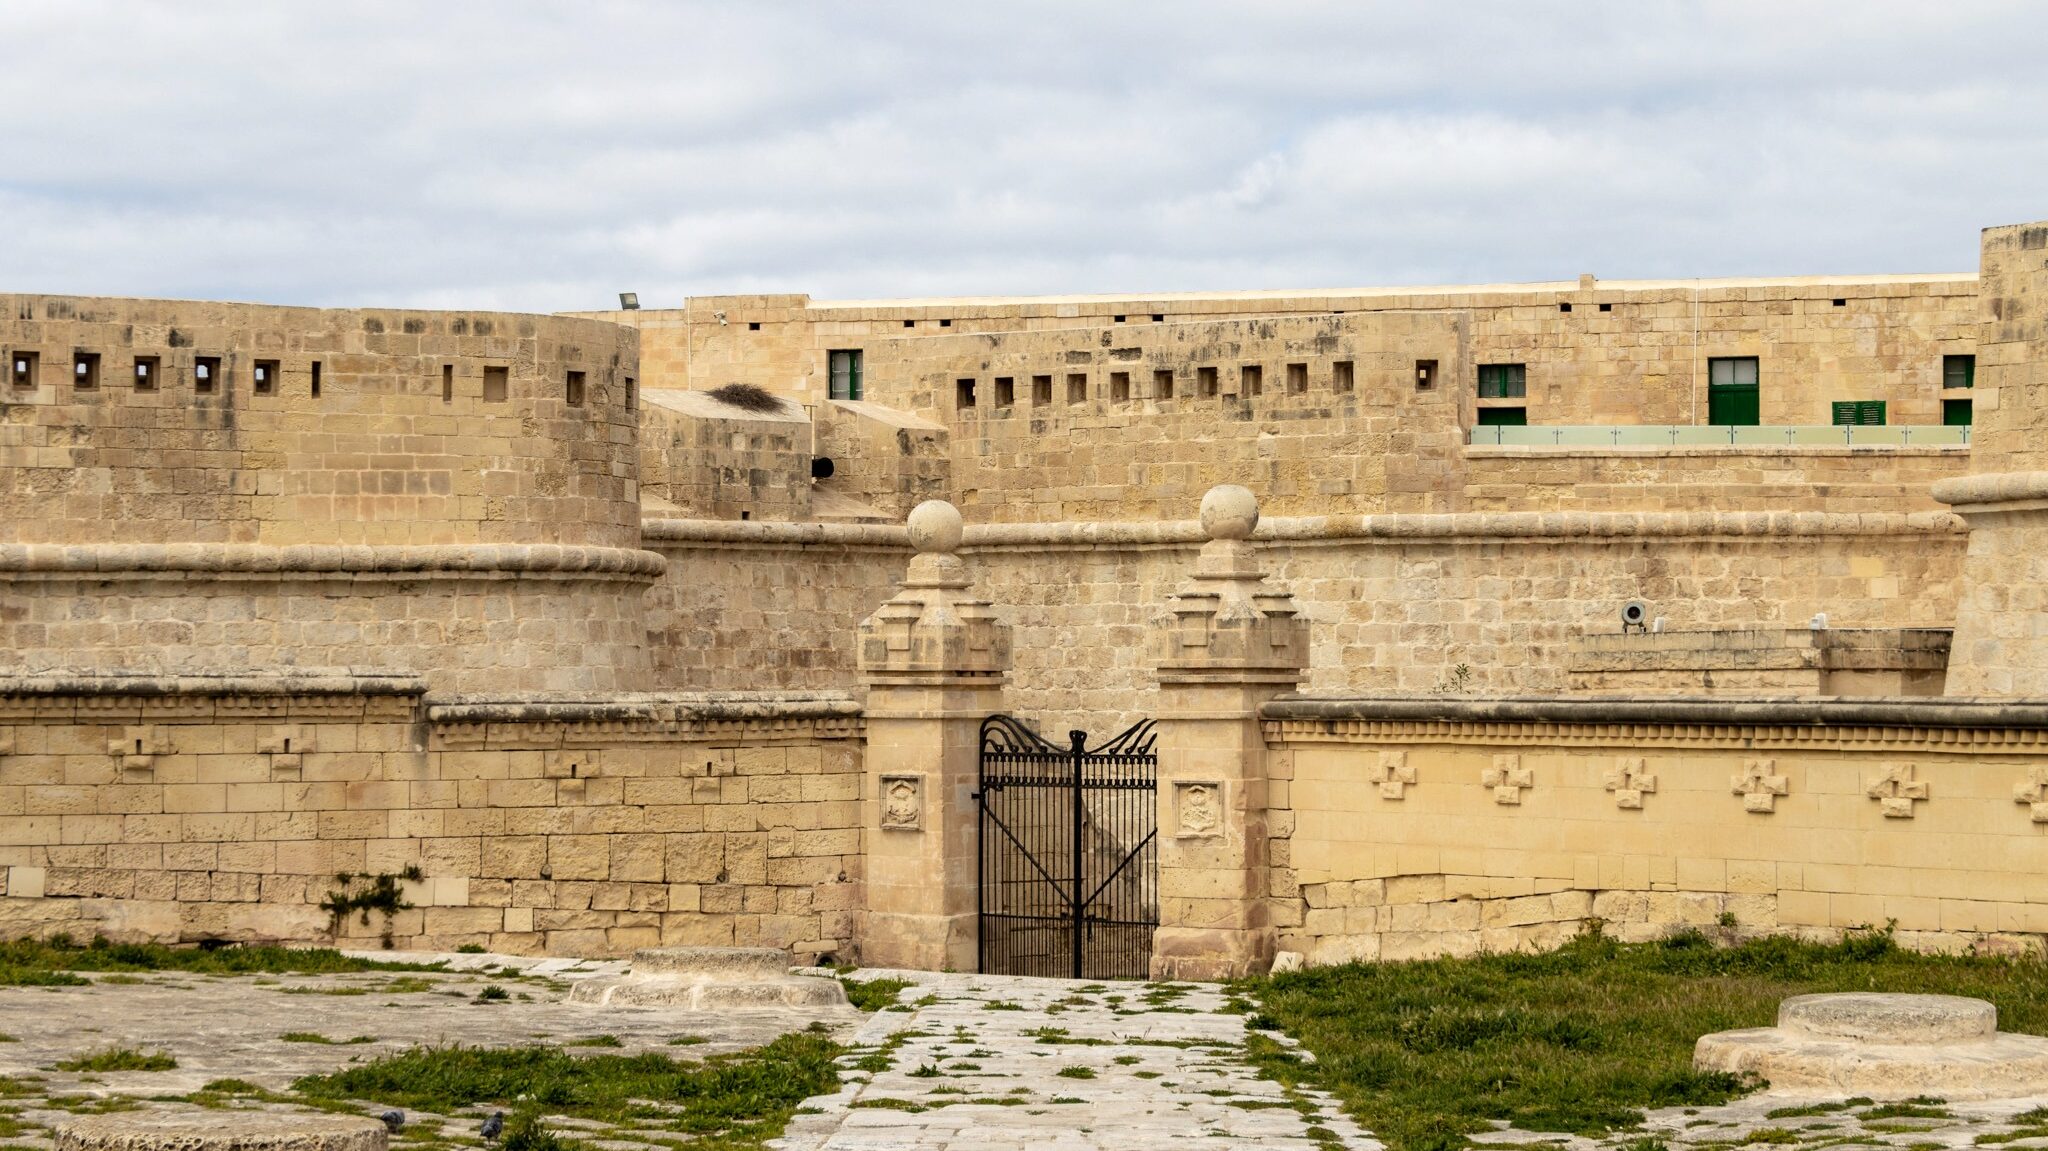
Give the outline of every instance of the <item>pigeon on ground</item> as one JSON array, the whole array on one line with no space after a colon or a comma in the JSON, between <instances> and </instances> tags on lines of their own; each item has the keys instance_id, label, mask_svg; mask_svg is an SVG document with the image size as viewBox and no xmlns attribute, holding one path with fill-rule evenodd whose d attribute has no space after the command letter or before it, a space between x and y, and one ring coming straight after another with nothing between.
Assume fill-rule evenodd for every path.
<instances>
[{"instance_id":1,"label":"pigeon on ground","mask_svg":"<svg viewBox=\"0 0 2048 1151\"><path fill-rule=\"evenodd\" d=\"M480 1134L486 1141L495 1142L503 1131L504 1123L504 1117L502 1112L493 1112L491 1116L485 1120L480 1129Z\"/></svg>"},{"instance_id":2,"label":"pigeon on ground","mask_svg":"<svg viewBox=\"0 0 2048 1151\"><path fill-rule=\"evenodd\" d=\"M398 1133L404 1125L406 1118L405 1113L401 1110L392 1109L382 1112L378 1117L392 1134Z\"/></svg>"}]
</instances>

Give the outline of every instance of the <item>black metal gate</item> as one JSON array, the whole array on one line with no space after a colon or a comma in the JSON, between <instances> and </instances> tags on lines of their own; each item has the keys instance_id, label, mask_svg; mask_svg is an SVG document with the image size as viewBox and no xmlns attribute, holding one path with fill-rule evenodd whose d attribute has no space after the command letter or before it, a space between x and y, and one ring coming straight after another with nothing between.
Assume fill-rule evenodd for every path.
<instances>
[{"instance_id":1,"label":"black metal gate","mask_svg":"<svg viewBox=\"0 0 2048 1151\"><path fill-rule=\"evenodd\" d=\"M1056 746L1013 717L996 714L982 723L979 764L979 970L984 973L1102 979L1147 978L1158 919L1155 724L1143 720L1096 748L1086 748L1086 731L1071 731L1069 747Z\"/></svg>"}]
</instances>

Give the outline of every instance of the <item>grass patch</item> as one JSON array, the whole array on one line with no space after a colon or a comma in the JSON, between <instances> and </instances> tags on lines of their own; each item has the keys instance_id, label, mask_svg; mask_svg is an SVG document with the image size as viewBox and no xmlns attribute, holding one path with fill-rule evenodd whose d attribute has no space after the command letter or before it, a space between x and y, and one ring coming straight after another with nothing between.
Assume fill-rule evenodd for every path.
<instances>
[{"instance_id":1,"label":"grass patch","mask_svg":"<svg viewBox=\"0 0 2048 1151\"><path fill-rule=\"evenodd\" d=\"M751 1148L780 1134L789 1117L808 1096L831 1092L839 1082L834 1060L840 1049L821 1029L782 1036L764 1047L692 1063L657 1053L630 1055L574 1055L552 1045L512 1048L420 1047L331 1074L303 1077L292 1088L309 1099L331 1101L361 1100L444 1115L471 1108L499 1107L511 1114L520 1102L550 1114L615 1123L631 1120L696 1136L693 1146Z\"/></svg>"},{"instance_id":2,"label":"grass patch","mask_svg":"<svg viewBox=\"0 0 2048 1151\"><path fill-rule=\"evenodd\" d=\"M1057 1076L1073 1079L1093 1079L1097 1077L1097 1073L1090 1067L1076 1065L1064 1067L1056 1072Z\"/></svg>"},{"instance_id":3,"label":"grass patch","mask_svg":"<svg viewBox=\"0 0 2048 1151\"><path fill-rule=\"evenodd\" d=\"M909 981L893 979L856 980L842 977L840 980L852 1005L863 1012L873 1012L898 1005L898 998L901 992L912 985Z\"/></svg>"},{"instance_id":4,"label":"grass patch","mask_svg":"<svg viewBox=\"0 0 2048 1151\"><path fill-rule=\"evenodd\" d=\"M97 938L82 946L58 935L46 941L19 940L0 943L0 985L78 985L89 982L69 973L76 972L126 973L156 971L176 971L216 975L267 973L319 974L397 970L416 971L439 970L441 965L385 963L352 958L331 949L300 949L271 946L232 946L209 948L174 948L159 944L116 944Z\"/></svg>"},{"instance_id":5,"label":"grass patch","mask_svg":"<svg viewBox=\"0 0 2048 1151\"><path fill-rule=\"evenodd\" d=\"M372 1043L376 1041L374 1036L357 1036L343 1040L337 1040L315 1032L294 1031L281 1034L279 1038L283 1042L325 1045L358 1045Z\"/></svg>"},{"instance_id":6,"label":"grass patch","mask_svg":"<svg viewBox=\"0 0 2048 1151\"><path fill-rule=\"evenodd\" d=\"M1592 932L1552 952L1321 968L1242 982L1230 990L1254 1000L1317 1058L1312 1066L1277 1048L1257 1056L1263 1071L1280 1081L1327 1088L1393 1151L1444 1151L1469 1145L1466 1136L1501 1120L1521 1129L1599 1137L1636 1125L1647 1108L1717 1105L1755 1088L1726 1074L1695 1072L1689 1063L1696 1038L1712 1031L1771 1025L1781 999L1797 994L1834 991L1925 992L1979 997L1994 1003L2004 1030L2048 1035L2048 965L2035 960L1917 954L1897 949L1888 932L1859 932L1832 946L1773 937L1721 949L1696 932L1649 944L1622 944ZM1920 1117L1939 1101L1913 1100L1887 1116Z\"/></svg>"},{"instance_id":7,"label":"grass patch","mask_svg":"<svg viewBox=\"0 0 2048 1151\"><path fill-rule=\"evenodd\" d=\"M567 1041L562 1045L568 1047L619 1048L624 1046L623 1042L614 1035L604 1034Z\"/></svg>"},{"instance_id":8,"label":"grass patch","mask_svg":"<svg viewBox=\"0 0 2048 1151\"><path fill-rule=\"evenodd\" d=\"M72 1072L162 1071L175 1069L178 1065L172 1056L157 1052L142 1052L126 1048L112 1048L56 1063L56 1070Z\"/></svg>"}]
</instances>

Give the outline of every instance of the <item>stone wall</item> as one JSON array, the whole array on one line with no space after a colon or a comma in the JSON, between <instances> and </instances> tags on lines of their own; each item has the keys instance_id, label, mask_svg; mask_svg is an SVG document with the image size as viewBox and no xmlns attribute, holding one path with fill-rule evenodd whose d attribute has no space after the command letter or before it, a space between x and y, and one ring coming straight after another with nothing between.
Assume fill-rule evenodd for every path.
<instances>
[{"instance_id":1,"label":"stone wall","mask_svg":"<svg viewBox=\"0 0 2048 1151\"><path fill-rule=\"evenodd\" d=\"M1947 626L1965 539L1955 518L1942 513L1848 514L1744 512L1331 517L1266 520L1257 532L1267 570L1291 590L1314 629L1309 690L1317 692L1561 692L1568 689L1567 653L1574 638L1618 630L1621 605L1641 597L1674 628L1800 626L1822 611L1834 627ZM863 526L650 523L648 543L668 557L670 573L650 595L658 650L675 647L670 681L708 688L851 686L850 629L886 596L909 556L901 529ZM1016 633L1010 704L1055 731L1073 725L1107 730L1145 712L1152 681L1144 648L1145 629L1191 566L1201 533L1192 521L1153 524L986 525L968 529L964 552L979 589Z\"/></svg>"},{"instance_id":2,"label":"stone wall","mask_svg":"<svg viewBox=\"0 0 2048 1151\"><path fill-rule=\"evenodd\" d=\"M0 503L0 542L201 542L362 544L541 543L631 547L637 542L635 334L613 325L577 319L488 313L309 309L197 302L0 295ZM215 375L210 391L199 391L202 360Z\"/></svg>"},{"instance_id":3,"label":"stone wall","mask_svg":"<svg viewBox=\"0 0 2048 1151\"><path fill-rule=\"evenodd\" d=\"M1474 394L1477 364L1524 363L1531 423L1704 423L1709 358L1756 355L1761 361L1764 423L1827 423L1833 400L1883 399L1890 423L1942 423L1941 356L1972 352L1977 324L1976 277L1963 275L1813 277L1739 280L1601 281L1594 279L1533 284L1361 289L1344 291L828 301L798 295L695 297L679 309L590 313L640 328L651 376L666 386L705 388L742 379L812 403L826 396L826 351L860 348L876 361L913 358L884 345L961 335L1079 329L1108 347L1152 325L1269 317L1424 311L1455 312L1467 318L1466 368L1446 381L1457 395ZM943 419L948 395L925 415ZM870 372L874 387L902 383Z\"/></svg>"},{"instance_id":4,"label":"stone wall","mask_svg":"<svg viewBox=\"0 0 2048 1151\"><path fill-rule=\"evenodd\" d=\"M1933 510L1945 507L1929 495L1930 484L1969 472L1972 455L1969 447L1743 447L1563 449L1472 446L1464 454L1461 511L1686 511L1753 510L1844 512L1891 512Z\"/></svg>"},{"instance_id":5,"label":"stone wall","mask_svg":"<svg viewBox=\"0 0 2048 1151\"><path fill-rule=\"evenodd\" d=\"M538 545L363 547L216 544L56 546L0 544L0 669L20 673L85 670L155 674L237 673L255 669L339 666L426 677L443 691L636 690L648 685L651 670L641 598L664 568L660 556L637 550Z\"/></svg>"},{"instance_id":6,"label":"stone wall","mask_svg":"<svg viewBox=\"0 0 2048 1151\"><path fill-rule=\"evenodd\" d=\"M657 389L646 391L638 470L643 510L708 519L804 520L811 518L813 431L810 419L793 403L778 411L760 412L735 407L703 392Z\"/></svg>"},{"instance_id":7,"label":"stone wall","mask_svg":"<svg viewBox=\"0 0 2048 1151\"><path fill-rule=\"evenodd\" d=\"M513 953L613 955L656 944L766 945L817 957L851 952L862 877L859 808L862 726L856 706L844 697L612 697L602 702L424 701L420 681L342 676L320 678L0 680L0 934L165 940L327 940L372 947L387 930L395 947L450 950L471 943ZM424 877L403 887L410 909L343 923L338 937L319 903L340 888L336 875L399 875L412 866Z\"/></svg>"},{"instance_id":8,"label":"stone wall","mask_svg":"<svg viewBox=\"0 0 2048 1151\"><path fill-rule=\"evenodd\" d=\"M1949 951L1971 945L2041 954L2048 931L2048 897L2034 879L2048 863L2047 712L1900 701L1789 704L1498 700L1277 702L1266 706L1273 805L1274 904L1283 946L1319 963L1552 947L1596 920L1622 939L1651 938L1682 927L1833 937L1850 928L1895 925L1906 945Z\"/></svg>"}]
</instances>

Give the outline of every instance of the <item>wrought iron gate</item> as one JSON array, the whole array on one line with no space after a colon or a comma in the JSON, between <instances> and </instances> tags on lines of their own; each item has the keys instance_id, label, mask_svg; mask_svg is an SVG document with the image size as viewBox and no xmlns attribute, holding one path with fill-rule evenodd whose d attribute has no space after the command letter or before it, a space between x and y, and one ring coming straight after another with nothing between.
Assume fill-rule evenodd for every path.
<instances>
[{"instance_id":1,"label":"wrought iron gate","mask_svg":"<svg viewBox=\"0 0 2048 1151\"><path fill-rule=\"evenodd\" d=\"M1156 732L1153 720L1141 721L1095 749L1086 748L1086 732L1072 730L1068 748L1053 744L1013 717L996 714L981 724L979 765L979 970L984 973L1103 979L1147 977L1158 914L1156 822Z\"/></svg>"}]
</instances>

